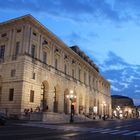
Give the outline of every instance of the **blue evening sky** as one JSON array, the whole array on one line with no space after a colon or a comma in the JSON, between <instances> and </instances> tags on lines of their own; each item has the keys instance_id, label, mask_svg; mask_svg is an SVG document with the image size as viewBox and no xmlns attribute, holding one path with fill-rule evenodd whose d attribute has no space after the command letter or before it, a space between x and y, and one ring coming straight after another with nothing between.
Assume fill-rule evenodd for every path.
<instances>
[{"instance_id":1,"label":"blue evening sky","mask_svg":"<svg viewBox=\"0 0 140 140\"><path fill-rule=\"evenodd\" d=\"M107 58L109 53L111 52L118 56L127 63L134 65L140 65L140 4L140 0L0 0L0 22L14 18L20 16L27 14L31 14L50 30L55 34L68 45L70 46L74 45L78 45L90 58L99 62L99 63L103 63Z\"/></svg>"}]
</instances>

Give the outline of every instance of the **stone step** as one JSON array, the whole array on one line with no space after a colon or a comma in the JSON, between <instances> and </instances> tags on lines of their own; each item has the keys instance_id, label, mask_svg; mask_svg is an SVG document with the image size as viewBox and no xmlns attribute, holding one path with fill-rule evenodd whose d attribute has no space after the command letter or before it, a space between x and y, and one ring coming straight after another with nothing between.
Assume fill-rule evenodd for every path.
<instances>
[{"instance_id":1,"label":"stone step","mask_svg":"<svg viewBox=\"0 0 140 140\"><path fill-rule=\"evenodd\" d=\"M50 112L47 112L43 113L34 113L30 114L30 120L37 120L49 123L56 123L60 122L61 123L65 123L69 122L70 118L70 115L63 114L59 113ZM74 115L74 121L77 122L86 121L90 121L93 119L88 118L83 115Z\"/></svg>"}]
</instances>

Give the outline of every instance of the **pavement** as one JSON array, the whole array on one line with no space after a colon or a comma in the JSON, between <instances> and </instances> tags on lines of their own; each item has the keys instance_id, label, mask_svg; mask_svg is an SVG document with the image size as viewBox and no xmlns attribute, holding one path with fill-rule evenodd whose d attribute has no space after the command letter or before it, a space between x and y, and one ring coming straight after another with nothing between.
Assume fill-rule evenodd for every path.
<instances>
[{"instance_id":1,"label":"pavement","mask_svg":"<svg viewBox=\"0 0 140 140\"><path fill-rule=\"evenodd\" d=\"M140 140L140 120L138 119L133 119L129 120L115 120L109 121L111 120L103 121L98 121L86 122L74 123L70 124L70 123L55 124L51 124L33 121L24 121L12 120L8 121L7 125L5 126L1 126L0 129L0 140L46 140L50 139L53 140L60 139L65 140L69 139L74 140L105 140L103 139L110 140Z\"/></svg>"}]
</instances>

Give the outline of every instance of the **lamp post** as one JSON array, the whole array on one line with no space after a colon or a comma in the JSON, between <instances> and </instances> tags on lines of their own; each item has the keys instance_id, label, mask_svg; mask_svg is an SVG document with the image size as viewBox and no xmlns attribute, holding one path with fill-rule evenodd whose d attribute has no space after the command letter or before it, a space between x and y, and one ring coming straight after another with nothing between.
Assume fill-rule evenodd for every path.
<instances>
[{"instance_id":1,"label":"lamp post","mask_svg":"<svg viewBox=\"0 0 140 140\"><path fill-rule=\"evenodd\" d=\"M74 117L73 119L74 115L74 109L73 100L76 99L76 95L73 95L73 90L71 90L70 93L71 94L66 96L68 100L69 98L71 102L71 108L70 119L70 123L73 123L74 121Z\"/></svg>"},{"instance_id":2,"label":"lamp post","mask_svg":"<svg viewBox=\"0 0 140 140\"><path fill-rule=\"evenodd\" d=\"M120 118L120 106L117 106L116 111L117 109L117 117Z\"/></svg>"}]
</instances>

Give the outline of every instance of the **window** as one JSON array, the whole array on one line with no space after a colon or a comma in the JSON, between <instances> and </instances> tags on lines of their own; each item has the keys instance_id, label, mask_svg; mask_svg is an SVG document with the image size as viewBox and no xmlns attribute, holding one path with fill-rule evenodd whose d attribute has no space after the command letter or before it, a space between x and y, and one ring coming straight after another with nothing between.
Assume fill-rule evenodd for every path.
<instances>
[{"instance_id":1,"label":"window","mask_svg":"<svg viewBox=\"0 0 140 140\"><path fill-rule=\"evenodd\" d=\"M34 31L33 34L34 36L38 36L37 35Z\"/></svg>"},{"instance_id":2,"label":"window","mask_svg":"<svg viewBox=\"0 0 140 140\"><path fill-rule=\"evenodd\" d=\"M2 45L0 48L0 59L4 59L5 47L5 45Z\"/></svg>"},{"instance_id":3,"label":"window","mask_svg":"<svg viewBox=\"0 0 140 140\"><path fill-rule=\"evenodd\" d=\"M59 68L58 67L58 61L59 60L55 59L55 69Z\"/></svg>"},{"instance_id":4,"label":"window","mask_svg":"<svg viewBox=\"0 0 140 140\"><path fill-rule=\"evenodd\" d=\"M15 77L16 71L14 68L12 71L11 69L11 77Z\"/></svg>"},{"instance_id":5,"label":"window","mask_svg":"<svg viewBox=\"0 0 140 140\"><path fill-rule=\"evenodd\" d=\"M74 69L72 69L72 77L74 77Z\"/></svg>"},{"instance_id":6,"label":"window","mask_svg":"<svg viewBox=\"0 0 140 140\"><path fill-rule=\"evenodd\" d=\"M43 63L47 63L47 52L43 51Z\"/></svg>"},{"instance_id":7,"label":"window","mask_svg":"<svg viewBox=\"0 0 140 140\"><path fill-rule=\"evenodd\" d=\"M91 86L91 78L89 74L89 86Z\"/></svg>"},{"instance_id":8,"label":"window","mask_svg":"<svg viewBox=\"0 0 140 140\"><path fill-rule=\"evenodd\" d=\"M35 58L35 45L32 45L31 50L31 57L34 58Z\"/></svg>"},{"instance_id":9,"label":"window","mask_svg":"<svg viewBox=\"0 0 140 140\"><path fill-rule=\"evenodd\" d=\"M64 68L64 73L67 74L67 65L65 63Z\"/></svg>"},{"instance_id":10,"label":"window","mask_svg":"<svg viewBox=\"0 0 140 140\"><path fill-rule=\"evenodd\" d=\"M16 42L15 55L16 56L17 56L19 52L20 42Z\"/></svg>"},{"instance_id":11,"label":"window","mask_svg":"<svg viewBox=\"0 0 140 140\"><path fill-rule=\"evenodd\" d=\"M35 73L33 71L32 78L33 79L35 79Z\"/></svg>"},{"instance_id":12,"label":"window","mask_svg":"<svg viewBox=\"0 0 140 140\"><path fill-rule=\"evenodd\" d=\"M14 89L12 88L13 89L9 89L9 101L13 101L14 93Z\"/></svg>"},{"instance_id":13,"label":"window","mask_svg":"<svg viewBox=\"0 0 140 140\"><path fill-rule=\"evenodd\" d=\"M6 37L8 35L5 33L0 36L2 37Z\"/></svg>"},{"instance_id":14,"label":"window","mask_svg":"<svg viewBox=\"0 0 140 140\"><path fill-rule=\"evenodd\" d=\"M34 102L34 91L32 89L30 92L30 102Z\"/></svg>"},{"instance_id":15,"label":"window","mask_svg":"<svg viewBox=\"0 0 140 140\"><path fill-rule=\"evenodd\" d=\"M86 85L86 72L84 72L84 82Z\"/></svg>"},{"instance_id":16,"label":"window","mask_svg":"<svg viewBox=\"0 0 140 140\"><path fill-rule=\"evenodd\" d=\"M79 75L78 79L81 80L81 77L80 79L81 75L81 69L79 67Z\"/></svg>"},{"instance_id":17,"label":"window","mask_svg":"<svg viewBox=\"0 0 140 140\"><path fill-rule=\"evenodd\" d=\"M42 44L43 45L47 45L48 44L47 40L44 40Z\"/></svg>"},{"instance_id":18,"label":"window","mask_svg":"<svg viewBox=\"0 0 140 140\"><path fill-rule=\"evenodd\" d=\"M17 29L17 33L20 33L21 31L21 29Z\"/></svg>"}]
</instances>

